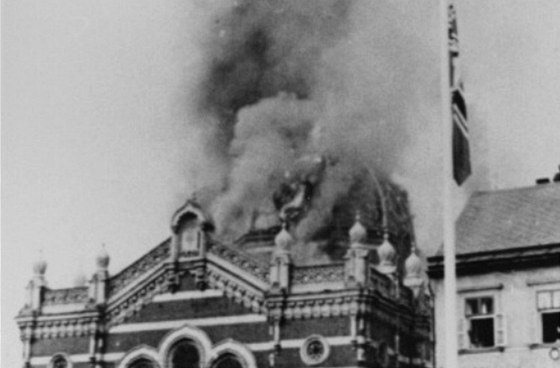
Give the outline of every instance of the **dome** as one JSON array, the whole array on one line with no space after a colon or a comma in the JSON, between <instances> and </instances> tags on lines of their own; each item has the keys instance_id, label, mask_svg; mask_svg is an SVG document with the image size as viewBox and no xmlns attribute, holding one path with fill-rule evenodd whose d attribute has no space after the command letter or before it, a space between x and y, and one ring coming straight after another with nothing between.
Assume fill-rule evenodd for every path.
<instances>
[{"instance_id":1,"label":"dome","mask_svg":"<svg viewBox=\"0 0 560 368\"><path fill-rule=\"evenodd\" d=\"M367 237L367 231L360 221L360 216L358 215L357 214L355 222L351 229L349 231L350 243L353 244L359 243L363 243L366 241Z\"/></svg>"},{"instance_id":2,"label":"dome","mask_svg":"<svg viewBox=\"0 0 560 368\"><path fill-rule=\"evenodd\" d=\"M290 233L287 231L286 226L283 226L282 230L276 235L275 240L275 245L280 249L284 250L288 250L291 246L293 244L294 240Z\"/></svg>"},{"instance_id":3,"label":"dome","mask_svg":"<svg viewBox=\"0 0 560 368\"><path fill-rule=\"evenodd\" d=\"M379 270L383 273L391 273L395 271L396 267L395 265L396 251L393 245L389 241L387 236L384 236L384 240L377 250L379 259Z\"/></svg>"},{"instance_id":4,"label":"dome","mask_svg":"<svg viewBox=\"0 0 560 368\"><path fill-rule=\"evenodd\" d=\"M110 261L110 258L105 248L105 245L103 244L101 249L98 254L96 258L96 262L99 269L107 269L108 266Z\"/></svg>"},{"instance_id":5,"label":"dome","mask_svg":"<svg viewBox=\"0 0 560 368\"><path fill-rule=\"evenodd\" d=\"M42 252L41 251L39 258L33 264L33 271L35 275L44 276L45 273L47 268L47 263L43 256Z\"/></svg>"},{"instance_id":6,"label":"dome","mask_svg":"<svg viewBox=\"0 0 560 368\"><path fill-rule=\"evenodd\" d=\"M409 256L406 260L405 263L405 267L406 277L420 277L423 271L423 263L419 256L418 256L415 248L413 248L410 255Z\"/></svg>"}]
</instances>

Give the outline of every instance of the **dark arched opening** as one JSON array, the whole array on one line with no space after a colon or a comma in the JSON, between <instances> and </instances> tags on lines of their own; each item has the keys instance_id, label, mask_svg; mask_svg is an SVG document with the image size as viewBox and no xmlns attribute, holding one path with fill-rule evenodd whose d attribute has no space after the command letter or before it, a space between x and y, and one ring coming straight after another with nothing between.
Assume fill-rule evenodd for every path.
<instances>
[{"instance_id":1,"label":"dark arched opening","mask_svg":"<svg viewBox=\"0 0 560 368\"><path fill-rule=\"evenodd\" d=\"M243 366L240 361L235 355L227 353L222 355L218 357L212 366L212 368L243 368Z\"/></svg>"},{"instance_id":2,"label":"dark arched opening","mask_svg":"<svg viewBox=\"0 0 560 368\"><path fill-rule=\"evenodd\" d=\"M175 344L171 350L170 363L170 368L201 368L201 360L200 353L198 349L192 341L186 340L181 340Z\"/></svg>"},{"instance_id":3,"label":"dark arched opening","mask_svg":"<svg viewBox=\"0 0 560 368\"><path fill-rule=\"evenodd\" d=\"M134 361L133 362L128 368L156 368L155 364L150 360L145 358L141 358Z\"/></svg>"}]
</instances>

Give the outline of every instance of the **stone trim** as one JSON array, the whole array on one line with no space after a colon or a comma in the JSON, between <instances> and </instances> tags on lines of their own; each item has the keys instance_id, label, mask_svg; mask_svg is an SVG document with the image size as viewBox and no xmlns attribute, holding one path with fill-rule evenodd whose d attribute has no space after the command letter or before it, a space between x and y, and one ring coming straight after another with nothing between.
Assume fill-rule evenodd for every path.
<instances>
[{"instance_id":1,"label":"stone trim","mask_svg":"<svg viewBox=\"0 0 560 368\"><path fill-rule=\"evenodd\" d=\"M192 341L194 345L198 348L201 362L205 368L208 363L210 352L212 348L212 343L207 334L203 330L189 325L186 325L168 333L160 342L158 349L163 366L167 366L169 355L175 344L182 340L187 340Z\"/></svg>"},{"instance_id":2,"label":"stone trim","mask_svg":"<svg viewBox=\"0 0 560 368\"><path fill-rule=\"evenodd\" d=\"M154 348L146 345L141 345L136 347L125 353L116 366L116 368L127 368L129 364L133 363L135 360L144 358L149 360L156 364L156 368L163 367L158 351Z\"/></svg>"},{"instance_id":3,"label":"stone trim","mask_svg":"<svg viewBox=\"0 0 560 368\"><path fill-rule=\"evenodd\" d=\"M257 314L249 314L247 315L217 317L213 317L193 319L176 320L153 322L143 322L118 325L109 329L109 334L118 334L135 332L152 331L172 329L179 324L199 327L208 326L216 326L237 324L258 323L266 323L267 319L266 316Z\"/></svg>"}]
</instances>

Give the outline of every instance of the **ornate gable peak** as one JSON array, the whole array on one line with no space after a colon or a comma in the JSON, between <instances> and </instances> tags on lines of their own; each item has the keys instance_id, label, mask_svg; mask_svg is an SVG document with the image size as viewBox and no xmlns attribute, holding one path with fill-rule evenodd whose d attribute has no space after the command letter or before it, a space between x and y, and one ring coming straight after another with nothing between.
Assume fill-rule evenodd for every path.
<instances>
[{"instance_id":1,"label":"ornate gable peak","mask_svg":"<svg viewBox=\"0 0 560 368\"><path fill-rule=\"evenodd\" d=\"M182 219L190 215L196 217L201 224L205 227L205 230L212 230L213 226L209 217L203 211L200 205L196 201L195 199L191 198L186 201L184 205L177 210L172 217L171 224L171 228L173 233L177 233L179 229Z\"/></svg>"}]
</instances>

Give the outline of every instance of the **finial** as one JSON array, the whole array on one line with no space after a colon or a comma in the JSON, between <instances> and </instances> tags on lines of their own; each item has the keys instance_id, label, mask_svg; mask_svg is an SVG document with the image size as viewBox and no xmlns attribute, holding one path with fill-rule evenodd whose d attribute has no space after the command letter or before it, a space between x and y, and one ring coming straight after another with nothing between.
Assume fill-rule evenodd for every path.
<instances>
[{"instance_id":1,"label":"finial","mask_svg":"<svg viewBox=\"0 0 560 368\"><path fill-rule=\"evenodd\" d=\"M44 249L40 249L38 258L33 264L33 271L35 275L40 276L44 276L47 267L47 263L44 257L43 250Z\"/></svg>"},{"instance_id":2,"label":"finial","mask_svg":"<svg viewBox=\"0 0 560 368\"><path fill-rule=\"evenodd\" d=\"M275 243L276 247L282 250L289 250L290 246L293 244L294 240L290 233L289 233L287 229L287 225L286 221L282 221L282 230L276 235L275 239Z\"/></svg>"},{"instance_id":3,"label":"finial","mask_svg":"<svg viewBox=\"0 0 560 368\"><path fill-rule=\"evenodd\" d=\"M391 243L388 237L388 233L385 230L382 243L377 250L379 258L379 271L383 273L392 273L396 271L395 261L396 255L396 251L394 247Z\"/></svg>"},{"instance_id":4,"label":"finial","mask_svg":"<svg viewBox=\"0 0 560 368\"><path fill-rule=\"evenodd\" d=\"M96 264L97 262L98 269L105 270L107 269L109 264L110 260L109 254L107 253L105 243L102 243L101 249L100 250L96 258Z\"/></svg>"},{"instance_id":5,"label":"finial","mask_svg":"<svg viewBox=\"0 0 560 368\"><path fill-rule=\"evenodd\" d=\"M353 225L349 231L349 235L351 244L356 244L365 242L367 238L367 230L362 224L360 220L360 212L358 209L356 212L354 225Z\"/></svg>"},{"instance_id":6,"label":"finial","mask_svg":"<svg viewBox=\"0 0 560 368\"><path fill-rule=\"evenodd\" d=\"M418 257L416 245L412 243L411 253L405 262L405 272L407 278L416 277L420 277L423 270L423 263L419 256Z\"/></svg>"}]
</instances>

